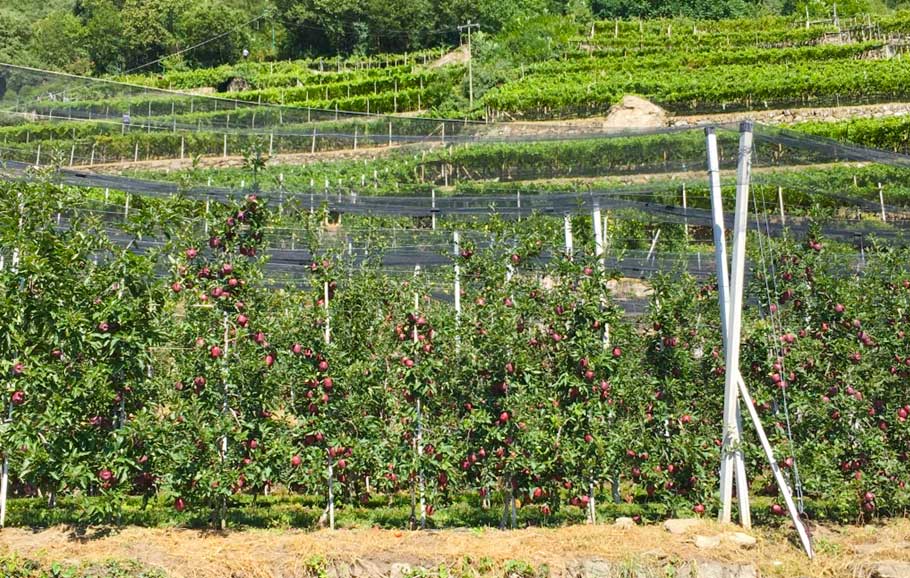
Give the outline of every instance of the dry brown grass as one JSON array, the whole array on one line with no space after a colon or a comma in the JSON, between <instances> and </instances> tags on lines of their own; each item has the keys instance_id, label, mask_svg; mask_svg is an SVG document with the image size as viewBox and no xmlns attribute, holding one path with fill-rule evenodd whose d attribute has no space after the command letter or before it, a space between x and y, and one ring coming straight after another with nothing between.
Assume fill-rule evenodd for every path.
<instances>
[{"instance_id":1,"label":"dry brown grass","mask_svg":"<svg viewBox=\"0 0 910 578\"><path fill-rule=\"evenodd\" d=\"M1 531L0 550L47 562L88 563L111 559L134 560L178 578L283 578L313 575L313 560L321 557L330 562L362 563L381 570L396 562L427 567L460 567L464 559L488 559L497 570L510 560L523 560L535 566L548 564L552 576L565 575L565 569L579 560L598 558L658 567L668 562L707 559L733 563L751 563L757 565L762 576L784 576L853 577L863 562L890 559L910 562L910 521L896 520L877 526L820 528L816 532L817 559L809 563L786 530L761 530L755 533L759 543L749 551L728 543L704 552L693 544L693 535L671 535L660 526L637 527L626 531L609 525L505 531L487 529L410 532L372 529L327 531L245 530L220 533L181 529L149 529L132 527L109 531L93 529L81 537L68 528L57 527L37 532L14 528ZM711 535L734 529L706 522L696 533Z\"/></svg>"}]
</instances>

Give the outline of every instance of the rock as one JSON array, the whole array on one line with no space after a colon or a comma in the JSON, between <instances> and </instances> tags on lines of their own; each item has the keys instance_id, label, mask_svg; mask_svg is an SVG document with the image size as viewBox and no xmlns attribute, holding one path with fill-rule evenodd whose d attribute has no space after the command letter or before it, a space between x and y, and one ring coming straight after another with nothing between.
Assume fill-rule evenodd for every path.
<instances>
[{"instance_id":1,"label":"rock","mask_svg":"<svg viewBox=\"0 0 910 578\"><path fill-rule=\"evenodd\" d=\"M634 527L635 523L633 519L629 517L618 517L614 522L614 526L620 529L629 529Z\"/></svg>"},{"instance_id":2,"label":"rock","mask_svg":"<svg viewBox=\"0 0 910 578\"><path fill-rule=\"evenodd\" d=\"M700 549L711 549L715 548L719 546L721 542L720 536L710 536L696 535L694 539L695 546Z\"/></svg>"},{"instance_id":3,"label":"rock","mask_svg":"<svg viewBox=\"0 0 910 578\"><path fill-rule=\"evenodd\" d=\"M737 545L744 548L750 548L756 545L757 541L753 536L742 532L732 532L724 535L724 539Z\"/></svg>"},{"instance_id":4,"label":"rock","mask_svg":"<svg viewBox=\"0 0 910 578\"><path fill-rule=\"evenodd\" d=\"M602 559L590 559L583 562L581 566L581 578L610 578L612 570L610 562Z\"/></svg>"},{"instance_id":5,"label":"rock","mask_svg":"<svg viewBox=\"0 0 910 578\"><path fill-rule=\"evenodd\" d=\"M758 578L758 574L756 568L750 564L744 565L729 563L724 563L713 561L700 561L682 570L688 570L688 574L681 572L678 576L691 576L691 578Z\"/></svg>"},{"instance_id":6,"label":"rock","mask_svg":"<svg viewBox=\"0 0 910 578\"><path fill-rule=\"evenodd\" d=\"M669 519L664 522L664 528L672 534L680 535L685 534L701 524L701 520L694 518L686 518L682 519Z\"/></svg>"},{"instance_id":7,"label":"rock","mask_svg":"<svg viewBox=\"0 0 910 578\"><path fill-rule=\"evenodd\" d=\"M868 565L870 573L870 578L905 578L910 577L910 563L890 560L874 562Z\"/></svg>"},{"instance_id":8,"label":"rock","mask_svg":"<svg viewBox=\"0 0 910 578\"><path fill-rule=\"evenodd\" d=\"M603 129L624 130L665 127L668 121L667 112L660 107L640 97L629 95L625 95L622 100L611 108L603 124Z\"/></svg>"},{"instance_id":9,"label":"rock","mask_svg":"<svg viewBox=\"0 0 910 578\"><path fill-rule=\"evenodd\" d=\"M471 58L470 52L468 50L466 45L462 45L462 46L444 55L435 61L429 64L429 68L437 68L452 64L466 64Z\"/></svg>"},{"instance_id":10,"label":"rock","mask_svg":"<svg viewBox=\"0 0 910 578\"><path fill-rule=\"evenodd\" d=\"M218 92L240 92L248 90L252 87L246 79L238 76L235 76L223 82L218 88Z\"/></svg>"},{"instance_id":11,"label":"rock","mask_svg":"<svg viewBox=\"0 0 910 578\"><path fill-rule=\"evenodd\" d=\"M389 578L407 578L412 572L412 568L410 564L404 563L391 563L389 571Z\"/></svg>"}]
</instances>

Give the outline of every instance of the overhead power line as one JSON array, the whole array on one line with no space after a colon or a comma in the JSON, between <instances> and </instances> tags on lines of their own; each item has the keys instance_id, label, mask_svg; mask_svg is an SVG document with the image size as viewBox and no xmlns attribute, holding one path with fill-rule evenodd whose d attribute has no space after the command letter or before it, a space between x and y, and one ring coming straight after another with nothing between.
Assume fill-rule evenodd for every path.
<instances>
[{"instance_id":1,"label":"overhead power line","mask_svg":"<svg viewBox=\"0 0 910 578\"><path fill-rule=\"evenodd\" d=\"M123 72L123 74L128 74L155 64L160 63L166 60L193 50L229 35L244 27L267 17L268 13L266 12L231 29L218 34L191 46L138 66L129 69Z\"/></svg>"}]
</instances>

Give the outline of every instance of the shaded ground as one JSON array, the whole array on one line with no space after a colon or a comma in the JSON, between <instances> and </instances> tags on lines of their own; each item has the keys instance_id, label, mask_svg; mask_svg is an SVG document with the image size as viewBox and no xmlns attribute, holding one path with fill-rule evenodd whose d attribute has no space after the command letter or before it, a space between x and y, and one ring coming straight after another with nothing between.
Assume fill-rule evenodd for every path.
<instances>
[{"instance_id":1,"label":"shaded ground","mask_svg":"<svg viewBox=\"0 0 910 578\"><path fill-rule=\"evenodd\" d=\"M400 578L417 573L438 575L443 565L451 576L543 575L545 566L549 577L598 576L592 560L613 569L606 576L637 569L650 575L669 575L666 566L679 567L696 560L714 560L728 567L752 564L760 576L862 577L876 575L874 561L890 560L892 567L910 572L910 561L910 521L892 520L883 525L815 528L816 560L809 562L794 543L789 529L760 529L754 533L758 543L748 548L725 540L713 548L700 548L695 544L697 535L708 537L735 530L706 522L685 534L671 534L659 525L623 529L613 525L575 526L556 529L527 529L507 532L487 529L414 532L370 529L307 532L298 530L248 530L220 533L181 529L148 529L132 527L116 530L90 529L80 534L64 526L38 531L16 528L4 529L0 535L0 552L50 563L88 564L111 560L134 560L142 566L176 578L266 578L363 576Z\"/></svg>"}]
</instances>

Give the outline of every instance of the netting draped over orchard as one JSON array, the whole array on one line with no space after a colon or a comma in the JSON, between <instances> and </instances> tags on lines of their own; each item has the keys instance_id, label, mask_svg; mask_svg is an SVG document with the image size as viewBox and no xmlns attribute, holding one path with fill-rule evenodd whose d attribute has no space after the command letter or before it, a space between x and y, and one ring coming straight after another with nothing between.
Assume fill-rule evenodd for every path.
<instances>
[{"instance_id":1,"label":"netting draped over orchard","mask_svg":"<svg viewBox=\"0 0 910 578\"><path fill-rule=\"evenodd\" d=\"M324 244L346 254L353 266L378 253L389 270L410 275L415 263L427 268L451 265L452 230L462 221L494 214L514 220L539 215L590 215L595 208L616 218L637 218L653 237L662 227L665 238L671 229L684 230L684 240L673 250L645 246L606 253L611 265L631 276L648 276L654 272L681 268L703 278L714 272L712 251L691 251L687 244L700 242L696 232L710 229L712 218L706 184L697 171L704 157L702 129L645 132L639 135L590 133L558 137L476 137L475 142L457 146L467 154L498 146L536 145L568 141L598 143L606 153L622 153L628 170L640 169L648 176L639 183L634 179L606 186L596 183L579 190L508 188L462 192L443 189L429 191L421 187L395 194L372 195L369 186L323 184L307 190L278 183L254 183L258 195L285 212L328 212L334 215L406 217L420 221L420 228L383 237L382 247L359 236L355 227L324 235ZM829 211L817 225L824 235L856 246L857 255L843 260L847 269L862 258L863 247L873 238L902 240L907 224L904 194L872 198L848 182L824 183L805 178L795 184L788 182L788 194L801 197L782 206L781 188L775 185L789 174L837 163L872 164L896 171L896 180L908 172L906 156L864 149L771 127L757 127L754 154L753 188L769 216L762 222L750 219L750 227L776 237L786 230L805 235L813 222L812 206L825 206ZM136 196L165 198L177 194L204 202L222 202L245 193L243 189L192 185L105 174L61 167L55 170L54 180L63 184L126 192ZM304 269L314 256L298 243L303 233L292 226L268 229L269 274L277 284L307 277ZM718 132L721 169L735 167L736 132L723 126ZM80 209L100 211L113 234L129 212L124 205ZM12 160L6 162L5 178L31 179L30 164ZM672 163L659 160L669 147L677 147ZM156 245L156 240L147 238L133 244L137 248ZM732 225L732 211L725 212L725 225ZM613 248L622 246L619 235Z\"/></svg>"},{"instance_id":2,"label":"netting draped over orchard","mask_svg":"<svg viewBox=\"0 0 910 578\"><path fill-rule=\"evenodd\" d=\"M616 134L571 131L521 136L468 123L390 118L427 129L417 136L437 139L433 126L446 126L445 149L434 161L460 186L408 186L376 195L364 182L301 186L263 180L264 168L255 164L243 185L224 187L99 174L32 146L31 134L4 149L2 222L3 316L12 342L0 344L12 415L1 434L17 496L59 493L98 497L99 508L87 516L110 520L131 496L166 496L176 509L224 521L241 495L277 487L324 496L329 508L407 492L412 525L432 525L434 509L470 495L479 511L491 512L491 496L503 498L503 521L543 523L557 515L597 517L596 503L611 500L634 515L654 517L715 507L720 447L728 447L721 392L741 370L782 465L769 467L750 430L740 450L755 493L778 496L780 466L797 489L802 514L840 516L903 512L909 506L906 407L908 299L905 174L908 158L759 126L747 157L731 127L716 127L709 187L703 129ZM718 298L726 285L715 281L720 226L752 233L748 256L741 358L729 372ZM750 205L730 214L732 191L742 194L742 158L752 158ZM65 103L109 99L92 84L68 91ZM13 90L34 102L67 86L56 76L57 87ZM869 169L890 179L885 186L867 187ZM475 163L450 172L448 156ZM115 120L121 137L137 126L131 121ZM348 143L361 136L358 130L334 133ZM638 317L623 314L623 300L634 302ZM574 163L587 163L578 183ZM95 103L77 110L99 114ZM585 185L587 176L610 177ZM9 104L11 75L2 102Z\"/></svg>"}]
</instances>

